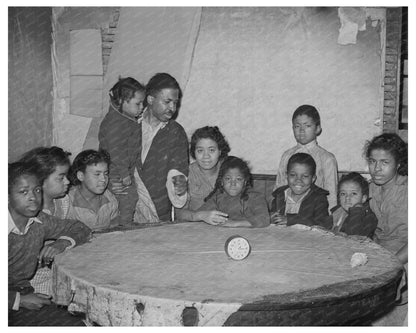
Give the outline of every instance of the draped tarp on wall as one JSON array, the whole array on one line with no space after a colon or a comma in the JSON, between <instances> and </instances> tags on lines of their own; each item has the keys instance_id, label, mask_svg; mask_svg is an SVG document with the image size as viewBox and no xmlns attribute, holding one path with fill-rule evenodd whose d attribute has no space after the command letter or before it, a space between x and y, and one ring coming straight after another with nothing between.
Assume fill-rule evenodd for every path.
<instances>
[{"instance_id":1,"label":"draped tarp on wall","mask_svg":"<svg viewBox=\"0 0 416 333\"><path fill-rule=\"evenodd\" d=\"M323 131L318 140L321 145L336 155L340 170L365 170L366 164L361 154L365 140L380 132L383 92L382 84L384 53L382 42L385 25L373 20L366 24L366 30L358 29L353 44L343 45L338 44L341 23L337 7L318 7L314 8L296 7L206 7L202 8L184 7L122 7L108 69L104 78L103 97L103 114L107 113L108 91L120 76L132 76L144 83L155 73L165 71L174 75L182 86L184 94L178 120L190 136L196 128L206 125L218 125L231 144L233 154L249 160L254 172L275 174L282 152L295 144L291 127L291 114L301 104L314 104L321 113ZM54 8L56 28L55 34L58 96L55 100L54 125L55 142L77 154L82 148L98 146L97 136L100 117L91 119L68 115L69 80L68 45L69 29L82 29L95 28L109 21L107 8L71 8Z\"/></svg>"},{"instance_id":2,"label":"draped tarp on wall","mask_svg":"<svg viewBox=\"0 0 416 333\"><path fill-rule=\"evenodd\" d=\"M52 139L52 81L51 58L51 8L37 7L9 7L9 44L8 113L8 158L11 163L26 151L37 146L51 145Z\"/></svg>"},{"instance_id":3,"label":"draped tarp on wall","mask_svg":"<svg viewBox=\"0 0 416 333\"><path fill-rule=\"evenodd\" d=\"M362 156L364 141L381 132L380 123L383 97L382 82L382 47L380 41L380 31L384 26L367 24L367 30L358 32L354 45L338 45L340 22L337 7L303 8L278 7L256 8L220 8L204 7L189 80L178 119L189 135L198 127L206 125L218 125L229 141L232 148L231 153L249 160L254 172L275 174L283 151L297 144L292 135L291 120L294 109L303 104L311 104L317 107L321 116L323 131L317 142L336 155L340 170L365 170L366 164Z\"/></svg>"}]
</instances>

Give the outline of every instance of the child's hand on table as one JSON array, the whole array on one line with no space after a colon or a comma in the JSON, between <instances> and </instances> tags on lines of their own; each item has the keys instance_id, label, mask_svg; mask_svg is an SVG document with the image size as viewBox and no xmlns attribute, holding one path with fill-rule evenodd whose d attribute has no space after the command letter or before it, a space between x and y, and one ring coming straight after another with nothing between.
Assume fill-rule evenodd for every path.
<instances>
[{"instance_id":1,"label":"child's hand on table","mask_svg":"<svg viewBox=\"0 0 416 333\"><path fill-rule=\"evenodd\" d=\"M59 239L54 242L43 247L38 257L38 262L42 264L42 260L46 265L49 265L53 260L56 255L63 252L67 247L71 245L71 243L67 240L63 239Z\"/></svg>"},{"instance_id":2,"label":"child's hand on table","mask_svg":"<svg viewBox=\"0 0 416 333\"><path fill-rule=\"evenodd\" d=\"M197 213L198 220L201 220L209 224L214 225L221 225L228 221L228 214L224 213L220 211L212 210L214 211L201 211Z\"/></svg>"},{"instance_id":3,"label":"child's hand on table","mask_svg":"<svg viewBox=\"0 0 416 333\"><path fill-rule=\"evenodd\" d=\"M287 223L287 217L284 215L278 214L280 213L276 212L271 215L271 217L272 223L278 225L286 225Z\"/></svg>"}]
</instances>

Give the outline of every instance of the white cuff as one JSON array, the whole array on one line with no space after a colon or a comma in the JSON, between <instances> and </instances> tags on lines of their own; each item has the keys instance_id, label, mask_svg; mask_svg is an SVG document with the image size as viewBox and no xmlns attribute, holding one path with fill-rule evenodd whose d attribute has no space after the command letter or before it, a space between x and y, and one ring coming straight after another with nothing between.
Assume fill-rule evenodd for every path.
<instances>
[{"instance_id":1,"label":"white cuff","mask_svg":"<svg viewBox=\"0 0 416 333\"><path fill-rule=\"evenodd\" d=\"M68 240L71 244L70 246L66 247L65 251L66 250L68 250L72 248L76 245L76 242L70 237L66 236L62 236L57 239L59 239Z\"/></svg>"},{"instance_id":2,"label":"white cuff","mask_svg":"<svg viewBox=\"0 0 416 333\"><path fill-rule=\"evenodd\" d=\"M186 204L188 195L187 196L187 192L184 192L186 193L180 196L176 194L175 193L173 181L172 177L179 175L183 175L187 180L187 178L184 174L179 171L175 169L172 169L168 172L166 186L169 198L172 204L175 208L181 208Z\"/></svg>"}]
</instances>

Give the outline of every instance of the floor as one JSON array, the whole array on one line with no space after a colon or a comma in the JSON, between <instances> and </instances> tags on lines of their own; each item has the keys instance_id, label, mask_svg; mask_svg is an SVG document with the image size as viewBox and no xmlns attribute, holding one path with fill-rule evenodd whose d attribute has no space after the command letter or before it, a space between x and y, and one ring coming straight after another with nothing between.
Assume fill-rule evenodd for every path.
<instances>
[{"instance_id":1,"label":"floor","mask_svg":"<svg viewBox=\"0 0 416 333\"><path fill-rule=\"evenodd\" d=\"M22 308L18 311L9 311L8 322L8 326L86 326L84 322L85 315L81 314L72 314L68 312L66 308L54 305L46 306L39 310L30 310Z\"/></svg>"}]
</instances>

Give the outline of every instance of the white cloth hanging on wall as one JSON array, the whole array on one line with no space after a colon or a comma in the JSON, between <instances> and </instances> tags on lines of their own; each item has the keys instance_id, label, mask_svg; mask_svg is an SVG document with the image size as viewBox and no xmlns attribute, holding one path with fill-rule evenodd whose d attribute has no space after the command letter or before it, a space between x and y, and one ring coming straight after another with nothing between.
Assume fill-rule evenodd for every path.
<instances>
[{"instance_id":1,"label":"white cloth hanging on wall","mask_svg":"<svg viewBox=\"0 0 416 333\"><path fill-rule=\"evenodd\" d=\"M101 40L101 31L98 29L84 29L80 30L74 30L70 31L70 114L86 117L100 117L102 114L102 100L103 78L102 53Z\"/></svg>"}]
</instances>

